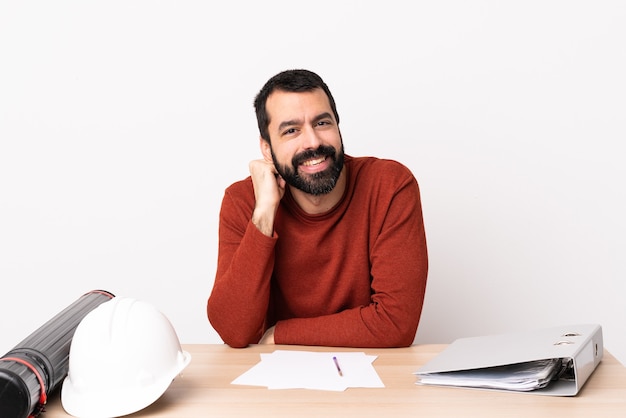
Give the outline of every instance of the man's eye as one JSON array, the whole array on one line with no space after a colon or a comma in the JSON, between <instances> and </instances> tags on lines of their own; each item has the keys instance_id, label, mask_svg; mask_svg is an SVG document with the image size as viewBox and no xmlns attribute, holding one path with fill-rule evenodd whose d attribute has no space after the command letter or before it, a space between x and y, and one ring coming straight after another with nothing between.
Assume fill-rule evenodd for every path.
<instances>
[{"instance_id":1,"label":"man's eye","mask_svg":"<svg viewBox=\"0 0 626 418\"><path fill-rule=\"evenodd\" d=\"M320 121L316 124L319 126L330 125L330 121Z\"/></svg>"},{"instance_id":2,"label":"man's eye","mask_svg":"<svg viewBox=\"0 0 626 418\"><path fill-rule=\"evenodd\" d=\"M296 129L295 128L291 128L286 130L283 132L283 135L290 135L295 133L296 131Z\"/></svg>"}]
</instances>

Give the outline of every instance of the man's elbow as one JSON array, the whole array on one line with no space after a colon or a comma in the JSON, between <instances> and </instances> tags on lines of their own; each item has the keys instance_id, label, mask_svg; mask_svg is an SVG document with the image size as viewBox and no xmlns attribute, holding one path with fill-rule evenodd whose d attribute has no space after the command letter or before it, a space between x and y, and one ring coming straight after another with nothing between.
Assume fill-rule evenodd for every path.
<instances>
[{"instance_id":1,"label":"man's elbow","mask_svg":"<svg viewBox=\"0 0 626 418\"><path fill-rule=\"evenodd\" d=\"M242 334L229 335L229 334L225 332L221 332L219 328L214 326L214 328L224 343L233 348L244 348L256 342L249 336L242 333Z\"/></svg>"},{"instance_id":2,"label":"man's elbow","mask_svg":"<svg viewBox=\"0 0 626 418\"><path fill-rule=\"evenodd\" d=\"M415 339L417 328L417 323L412 323L405 326L395 326L387 327L387 331L381 335L381 348L397 348L408 347L412 345Z\"/></svg>"},{"instance_id":3,"label":"man's elbow","mask_svg":"<svg viewBox=\"0 0 626 418\"><path fill-rule=\"evenodd\" d=\"M233 348L244 348L248 346L254 342L251 337L244 334L239 334L231 335L225 332L221 332L218 328L214 327L220 337L224 343Z\"/></svg>"},{"instance_id":4,"label":"man's elbow","mask_svg":"<svg viewBox=\"0 0 626 418\"><path fill-rule=\"evenodd\" d=\"M241 348L245 348L249 346L249 342L242 340L231 339L233 340L227 340L223 338L222 338L227 345L232 348L240 349Z\"/></svg>"},{"instance_id":5,"label":"man's elbow","mask_svg":"<svg viewBox=\"0 0 626 418\"><path fill-rule=\"evenodd\" d=\"M252 337L243 332L237 332L233 333L228 331L230 331L237 328L231 324L219 320L219 315L213 315L209 307L207 310L207 316L210 324L220 337L224 343L233 348L244 348L253 343Z\"/></svg>"},{"instance_id":6,"label":"man's elbow","mask_svg":"<svg viewBox=\"0 0 626 418\"><path fill-rule=\"evenodd\" d=\"M414 334L408 334L402 333L395 335L387 335L382 342L380 348L397 348L408 347L412 345L414 340L415 336Z\"/></svg>"}]
</instances>

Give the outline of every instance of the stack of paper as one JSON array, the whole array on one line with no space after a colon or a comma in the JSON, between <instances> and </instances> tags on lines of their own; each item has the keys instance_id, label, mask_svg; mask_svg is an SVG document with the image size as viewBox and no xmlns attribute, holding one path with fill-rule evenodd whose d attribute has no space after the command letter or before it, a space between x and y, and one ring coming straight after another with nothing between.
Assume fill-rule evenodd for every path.
<instances>
[{"instance_id":1,"label":"stack of paper","mask_svg":"<svg viewBox=\"0 0 626 418\"><path fill-rule=\"evenodd\" d=\"M419 378L418 383L425 384L496 389L522 391L529 391L545 387L554 378L562 371L561 359L547 359L541 360L479 369L436 373L416 373Z\"/></svg>"},{"instance_id":2,"label":"stack of paper","mask_svg":"<svg viewBox=\"0 0 626 418\"><path fill-rule=\"evenodd\" d=\"M243 385L265 386L269 389L289 389L298 388L337 391L343 391L350 387L358 387L379 388L384 386L372 364L376 356L366 355L362 352L318 352L277 350L269 354L261 354L261 361L232 382L232 384Z\"/></svg>"}]
</instances>

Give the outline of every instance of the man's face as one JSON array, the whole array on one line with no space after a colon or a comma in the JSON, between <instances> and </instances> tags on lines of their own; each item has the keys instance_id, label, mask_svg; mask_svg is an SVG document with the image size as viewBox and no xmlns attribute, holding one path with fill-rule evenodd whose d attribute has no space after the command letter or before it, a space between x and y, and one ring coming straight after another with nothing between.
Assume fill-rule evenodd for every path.
<instances>
[{"instance_id":1,"label":"man's face","mask_svg":"<svg viewBox=\"0 0 626 418\"><path fill-rule=\"evenodd\" d=\"M278 91L273 92L268 98L266 106L270 122L268 127L271 143L265 150L266 156L268 151L279 174L289 185L309 194L316 195L326 194L333 190L343 168L344 155L342 138L327 97L323 90L317 89L310 92L302 92L298 93Z\"/></svg>"}]
</instances>

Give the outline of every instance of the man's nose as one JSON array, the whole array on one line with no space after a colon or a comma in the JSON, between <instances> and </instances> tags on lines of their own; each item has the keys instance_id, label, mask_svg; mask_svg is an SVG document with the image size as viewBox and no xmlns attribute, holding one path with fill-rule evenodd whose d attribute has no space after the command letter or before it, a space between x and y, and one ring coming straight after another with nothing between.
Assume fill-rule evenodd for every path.
<instances>
[{"instance_id":1,"label":"man's nose","mask_svg":"<svg viewBox=\"0 0 626 418\"><path fill-rule=\"evenodd\" d=\"M302 149L316 149L320 146L321 142L320 138L318 134L313 127L309 127L304 129L301 135L302 145Z\"/></svg>"}]
</instances>

